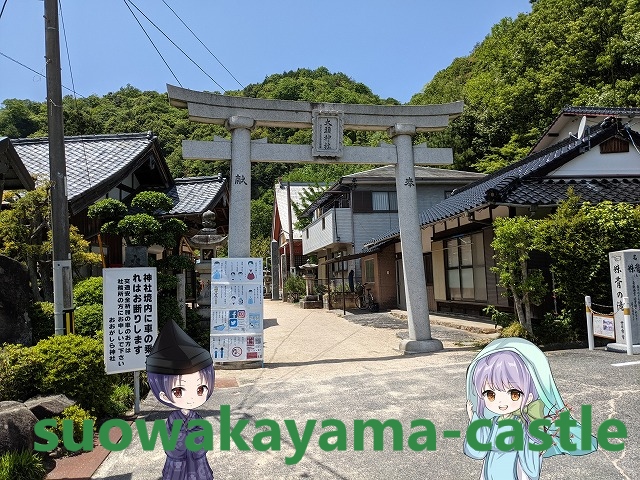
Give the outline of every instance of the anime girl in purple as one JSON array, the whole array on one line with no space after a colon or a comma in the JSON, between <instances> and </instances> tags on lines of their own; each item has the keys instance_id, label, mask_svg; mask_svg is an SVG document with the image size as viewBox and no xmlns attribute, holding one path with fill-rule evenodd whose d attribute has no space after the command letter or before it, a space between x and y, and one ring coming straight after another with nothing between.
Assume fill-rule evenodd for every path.
<instances>
[{"instance_id":1,"label":"anime girl in purple","mask_svg":"<svg viewBox=\"0 0 640 480\"><path fill-rule=\"evenodd\" d=\"M491 427L484 426L477 429L476 440L492 446L489 451L475 449L465 437L464 453L471 458L484 461L480 480L537 480L540 476L543 458L561 454L584 455L597 450L597 440L592 436L589 449L581 449L581 427L579 423L570 429L572 443L578 447L570 452L560 445L557 428L553 425L546 430L546 434L551 438L550 447L543 451L531 450L531 444L540 444L541 440L533 438L527 430L532 421L544 418L554 421L561 412L568 410L555 384L547 358L541 350L529 341L519 338L504 338L495 340L485 347L476 357L467 369L467 411L470 423L480 419L491 419ZM505 451L496 447L496 440L499 435L508 437L513 428L506 424L498 425L500 420L514 420L520 423L524 432L523 449Z\"/></svg>"},{"instance_id":2,"label":"anime girl in purple","mask_svg":"<svg viewBox=\"0 0 640 480\"><path fill-rule=\"evenodd\" d=\"M147 359L147 369L149 385L154 395L162 404L176 408L167 418L167 429L170 437L175 420L182 420L175 449L165 452L167 457L162 474L162 480L213 480L213 473L207 461L205 449L195 451L187 450L185 442L187 436L203 430L199 426L188 428L189 421L203 418L192 410L199 407L211 396L214 386L215 375L212 358L208 350L201 347L186 334L174 321L170 320L160 333ZM196 444L202 443L203 437L195 439Z\"/></svg>"}]
</instances>

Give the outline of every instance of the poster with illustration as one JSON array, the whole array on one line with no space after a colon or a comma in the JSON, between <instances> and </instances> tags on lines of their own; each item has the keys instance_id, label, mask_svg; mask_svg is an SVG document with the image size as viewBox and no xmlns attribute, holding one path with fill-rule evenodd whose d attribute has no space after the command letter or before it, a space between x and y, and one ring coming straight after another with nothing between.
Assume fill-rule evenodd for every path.
<instances>
[{"instance_id":1,"label":"poster with illustration","mask_svg":"<svg viewBox=\"0 0 640 480\"><path fill-rule=\"evenodd\" d=\"M259 258L214 258L212 262L211 287L211 354L215 362L225 362L255 360L262 360L263 306L263 261Z\"/></svg>"},{"instance_id":2,"label":"poster with illustration","mask_svg":"<svg viewBox=\"0 0 640 480\"><path fill-rule=\"evenodd\" d=\"M263 259L259 258L214 258L212 261L212 281L220 283L229 283L231 284L244 283L262 284Z\"/></svg>"}]
</instances>

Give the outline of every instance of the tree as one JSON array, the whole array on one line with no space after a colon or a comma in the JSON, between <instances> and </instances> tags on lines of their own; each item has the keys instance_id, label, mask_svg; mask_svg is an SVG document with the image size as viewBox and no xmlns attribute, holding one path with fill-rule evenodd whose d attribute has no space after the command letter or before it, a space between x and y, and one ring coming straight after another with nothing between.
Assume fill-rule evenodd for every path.
<instances>
[{"instance_id":1,"label":"tree","mask_svg":"<svg viewBox=\"0 0 640 480\"><path fill-rule=\"evenodd\" d=\"M44 184L32 191L26 192L23 196L15 197L10 209L0 211L0 253L22 262L26 265L28 270L34 302L47 301L53 301L52 270L52 235L50 223L50 208L48 194L48 184ZM77 278L80 266L100 263L100 256L90 252L88 248L89 244L78 231L76 226L70 225L70 248L72 256L72 266Z\"/></svg>"},{"instance_id":2,"label":"tree","mask_svg":"<svg viewBox=\"0 0 640 480\"><path fill-rule=\"evenodd\" d=\"M175 247L181 234L187 231L187 226L183 221L173 218L164 219L159 216L169 211L173 206L173 200L165 194L160 192L144 191L139 193L132 199L130 209L121 201L113 199L107 199L99 200L89 207L88 216L104 222L100 229L101 233L120 235L124 238L128 246L149 246L157 244L167 248Z\"/></svg>"},{"instance_id":3,"label":"tree","mask_svg":"<svg viewBox=\"0 0 640 480\"><path fill-rule=\"evenodd\" d=\"M490 246L494 248L496 265L492 270L498 274L499 285L507 289L509 293L513 298L518 321L529 333L533 333L532 326L532 307L541 303L547 290L541 271L527 268L531 252L538 249L540 236L539 232L540 226L539 222L528 217L521 216L512 218L499 218L494 221L494 239Z\"/></svg>"},{"instance_id":4,"label":"tree","mask_svg":"<svg viewBox=\"0 0 640 480\"><path fill-rule=\"evenodd\" d=\"M567 199L559 205L557 211L541 224L541 249L549 253L551 260L551 270L554 274L556 295L573 319L573 325L582 331L584 327L584 295L590 295L594 302L604 305L612 305L608 252L640 247L640 208L631 204L604 202L594 205L587 202L582 203L579 198L570 191Z\"/></svg>"},{"instance_id":5,"label":"tree","mask_svg":"<svg viewBox=\"0 0 640 480\"><path fill-rule=\"evenodd\" d=\"M292 209L296 216L297 220L293 225L297 230L302 230L308 226L311 222L311 218L301 216L304 211L316 200L324 193L325 189L317 184L303 189L300 195L300 202L292 202Z\"/></svg>"}]
</instances>

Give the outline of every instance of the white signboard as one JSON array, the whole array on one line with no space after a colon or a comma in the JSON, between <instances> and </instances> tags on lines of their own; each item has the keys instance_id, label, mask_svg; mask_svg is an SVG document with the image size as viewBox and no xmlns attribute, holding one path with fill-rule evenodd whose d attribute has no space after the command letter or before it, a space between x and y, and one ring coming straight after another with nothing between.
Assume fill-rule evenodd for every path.
<instances>
[{"instance_id":1,"label":"white signboard","mask_svg":"<svg viewBox=\"0 0 640 480\"><path fill-rule=\"evenodd\" d=\"M214 362L263 360L263 262L261 258L213 258L212 262L211 285L211 331L210 350Z\"/></svg>"},{"instance_id":2,"label":"white signboard","mask_svg":"<svg viewBox=\"0 0 640 480\"><path fill-rule=\"evenodd\" d=\"M599 337L612 339L616 339L615 338L614 316L610 315L604 316L606 315L593 314L593 335Z\"/></svg>"},{"instance_id":3,"label":"white signboard","mask_svg":"<svg viewBox=\"0 0 640 480\"><path fill-rule=\"evenodd\" d=\"M120 373L146 369L146 359L155 341L157 333L157 273L155 267L138 267L134 268L103 268L103 308L104 358L107 374Z\"/></svg>"},{"instance_id":4,"label":"white signboard","mask_svg":"<svg viewBox=\"0 0 640 480\"><path fill-rule=\"evenodd\" d=\"M627 333L624 325L623 298L628 296L629 300L631 313L631 328L632 340L634 344L640 343L640 250L633 249L609 253L610 270L613 302L613 307L615 319L615 335L616 343L625 345Z\"/></svg>"}]
</instances>

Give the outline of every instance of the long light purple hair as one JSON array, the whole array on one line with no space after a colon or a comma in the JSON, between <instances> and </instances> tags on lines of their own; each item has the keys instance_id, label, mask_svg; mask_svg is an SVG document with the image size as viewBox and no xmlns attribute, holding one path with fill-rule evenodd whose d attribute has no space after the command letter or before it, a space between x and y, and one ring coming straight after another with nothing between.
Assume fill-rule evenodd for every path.
<instances>
[{"instance_id":1,"label":"long light purple hair","mask_svg":"<svg viewBox=\"0 0 640 480\"><path fill-rule=\"evenodd\" d=\"M486 389L487 384L493 390L507 391L511 389L516 389L522 392L523 405L528 400L529 394L533 394L531 401L537 400L539 396L530 373L522 359L516 352L505 350L495 352L480 359L477 363L473 372L472 382L478 398L477 415L484 419L485 406L485 398L482 394ZM523 415L525 431L528 432L530 420L527 415Z\"/></svg>"},{"instance_id":2,"label":"long light purple hair","mask_svg":"<svg viewBox=\"0 0 640 480\"><path fill-rule=\"evenodd\" d=\"M164 392L167 397L171 399L173 398L172 390L179 381L180 375L162 374L149 372L147 373L149 385L153 393L160 403L172 407L176 407L172 403L168 403L160 399L160 393ZM207 387L207 400L213 392L214 387L215 375L213 364L199 371L200 376Z\"/></svg>"}]
</instances>

